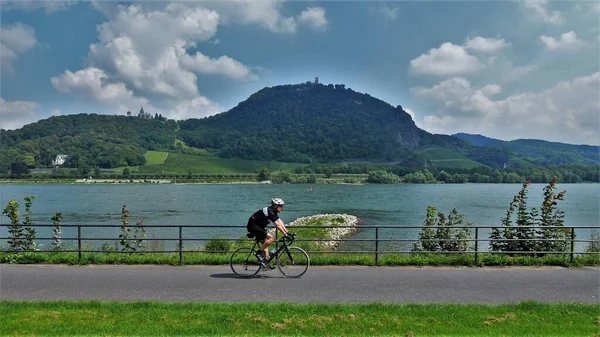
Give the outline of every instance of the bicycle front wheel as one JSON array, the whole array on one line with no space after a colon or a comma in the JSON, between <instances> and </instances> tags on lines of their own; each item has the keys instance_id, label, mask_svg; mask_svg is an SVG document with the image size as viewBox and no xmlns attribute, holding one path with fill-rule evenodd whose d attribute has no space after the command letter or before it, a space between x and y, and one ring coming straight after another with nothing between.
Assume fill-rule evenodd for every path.
<instances>
[{"instance_id":1,"label":"bicycle front wheel","mask_svg":"<svg viewBox=\"0 0 600 337\"><path fill-rule=\"evenodd\" d=\"M242 247L233 252L230 259L230 266L233 272L237 275L241 277L251 277L255 275L259 272L261 267L259 263L253 253L251 248L246 247Z\"/></svg>"},{"instance_id":2,"label":"bicycle front wheel","mask_svg":"<svg viewBox=\"0 0 600 337\"><path fill-rule=\"evenodd\" d=\"M309 257L307 253L302 249L298 247L287 247L287 249L281 252L277 258L277 266L280 271L284 276L289 277L300 277L308 270L310 263Z\"/></svg>"}]
</instances>

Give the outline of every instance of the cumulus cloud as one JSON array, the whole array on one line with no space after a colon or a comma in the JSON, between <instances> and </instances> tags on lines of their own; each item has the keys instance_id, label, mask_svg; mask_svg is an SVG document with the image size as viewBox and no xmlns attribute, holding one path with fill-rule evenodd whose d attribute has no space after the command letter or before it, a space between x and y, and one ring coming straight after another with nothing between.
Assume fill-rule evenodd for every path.
<instances>
[{"instance_id":1,"label":"cumulus cloud","mask_svg":"<svg viewBox=\"0 0 600 337\"><path fill-rule=\"evenodd\" d=\"M468 50L478 53L490 54L499 52L500 50L510 46L510 43L501 38L488 38L480 36L472 37L468 37L463 45L458 45L448 42L441 44L439 48L434 48L414 59L410 63L409 71L413 74L419 74L441 76L451 76L468 74L477 72L483 69L487 66L493 66L496 60L496 56L487 56L479 55L483 58L470 54Z\"/></svg>"},{"instance_id":2,"label":"cumulus cloud","mask_svg":"<svg viewBox=\"0 0 600 337\"><path fill-rule=\"evenodd\" d=\"M547 23L554 24L559 24L563 23L563 17L560 12L556 11L549 12L547 8L549 1L547 0L524 0L523 3L524 7L533 15L537 18Z\"/></svg>"},{"instance_id":3,"label":"cumulus cloud","mask_svg":"<svg viewBox=\"0 0 600 337\"><path fill-rule=\"evenodd\" d=\"M306 25L315 29L316 30L323 30L327 28L328 22L325 16L325 12L324 8L320 7L309 7L305 9L305 10L301 12L297 19L299 23Z\"/></svg>"},{"instance_id":4,"label":"cumulus cloud","mask_svg":"<svg viewBox=\"0 0 600 337\"><path fill-rule=\"evenodd\" d=\"M470 49L476 51L488 53L495 52L499 50L509 46L511 44L502 39L490 38L486 38L479 36L472 38L468 38L465 44L465 48Z\"/></svg>"},{"instance_id":5,"label":"cumulus cloud","mask_svg":"<svg viewBox=\"0 0 600 337\"><path fill-rule=\"evenodd\" d=\"M96 1L93 5L109 16L109 20L98 26L98 42L90 46L87 62L87 68L73 72L69 70L51 79L53 85L58 92L89 98L104 105L126 111L143 105L145 110L152 111L174 118L218 112L218 105L198 93L198 74L209 74L227 77L235 80L256 79L256 75L252 73L251 68L232 58L224 55L212 58L198 51L193 54L186 52L190 48L197 48L199 43L209 43L216 33L219 22L219 15L216 11L198 6L189 6L185 3L171 3L161 8L146 9L139 5L122 6L106 5ZM152 104L147 96L164 107L164 111Z\"/></svg>"},{"instance_id":6,"label":"cumulus cloud","mask_svg":"<svg viewBox=\"0 0 600 337\"><path fill-rule=\"evenodd\" d=\"M449 42L445 42L438 48L432 48L425 54L423 54L410 62L410 71L414 73L421 74L443 76L470 73L476 72L484 67L483 63L477 58L469 54L463 46L455 45Z\"/></svg>"},{"instance_id":7,"label":"cumulus cloud","mask_svg":"<svg viewBox=\"0 0 600 337\"><path fill-rule=\"evenodd\" d=\"M0 28L0 62L3 70L12 71L13 69L13 63L18 57L34 47L37 43L34 29L31 27L22 23L15 23L15 24L4 26Z\"/></svg>"},{"instance_id":8,"label":"cumulus cloud","mask_svg":"<svg viewBox=\"0 0 600 337\"><path fill-rule=\"evenodd\" d=\"M217 59L213 59L199 52L198 52L193 56L186 54L182 56L181 62L187 69L201 73L212 74L223 74L234 79L257 78L257 76L251 73L251 71L249 67L227 56L221 56Z\"/></svg>"},{"instance_id":9,"label":"cumulus cloud","mask_svg":"<svg viewBox=\"0 0 600 337\"><path fill-rule=\"evenodd\" d=\"M569 50L576 49L582 46L583 42L579 39L574 31L570 31L560 35L559 40L552 37L544 35L540 36L540 40L543 42L547 49L552 50Z\"/></svg>"},{"instance_id":10,"label":"cumulus cloud","mask_svg":"<svg viewBox=\"0 0 600 337\"><path fill-rule=\"evenodd\" d=\"M40 111L41 107L38 103L30 101L8 101L1 97L0 98L0 128L7 130L11 130L19 128L26 124L34 122L38 120L37 113Z\"/></svg>"},{"instance_id":11,"label":"cumulus cloud","mask_svg":"<svg viewBox=\"0 0 600 337\"><path fill-rule=\"evenodd\" d=\"M44 9L46 14L50 14L68 9L78 2L75 0L2 0L2 10L9 11L13 10L34 11L40 9Z\"/></svg>"},{"instance_id":12,"label":"cumulus cloud","mask_svg":"<svg viewBox=\"0 0 600 337\"><path fill-rule=\"evenodd\" d=\"M205 97L200 96L193 99L184 101L176 104L171 108L169 112L171 118L176 119L201 118L213 115L218 113L222 111L219 105L211 101Z\"/></svg>"},{"instance_id":13,"label":"cumulus cloud","mask_svg":"<svg viewBox=\"0 0 600 337\"><path fill-rule=\"evenodd\" d=\"M72 73L69 69L59 76L51 77L51 82L55 89L62 93L67 93L74 94L79 96L92 98L100 103L109 104L121 104L125 105L134 103L135 105L144 104L148 102L145 98L140 98L136 97L131 90L127 89L126 85L122 82L114 83L110 82L108 76L103 70L93 67L89 67Z\"/></svg>"},{"instance_id":14,"label":"cumulus cloud","mask_svg":"<svg viewBox=\"0 0 600 337\"><path fill-rule=\"evenodd\" d=\"M465 132L480 133L503 139L526 138L538 138L573 143L600 144L600 121L598 114L600 107L598 96L600 89L600 71L586 76L582 76L558 83L552 87L538 92L529 92L512 95L503 99L493 100L488 96L495 91L488 86L478 89L472 87L469 81L463 78L451 78L430 88L416 87L411 89L412 94L434 105L432 110L433 114L424 118L425 123L424 127L429 130L441 130L445 133Z\"/></svg>"}]
</instances>

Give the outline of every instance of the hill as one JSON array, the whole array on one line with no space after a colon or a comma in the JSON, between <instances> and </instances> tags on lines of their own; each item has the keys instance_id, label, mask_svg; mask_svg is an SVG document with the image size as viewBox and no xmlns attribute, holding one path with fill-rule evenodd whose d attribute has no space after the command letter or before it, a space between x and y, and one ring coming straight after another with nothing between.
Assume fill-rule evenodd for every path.
<instances>
[{"instance_id":1,"label":"hill","mask_svg":"<svg viewBox=\"0 0 600 337\"><path fill-rule=\"evenodd\" d=\"M394 107L367 94L356 92L341 85L308 84L285 85L262 89L229 111L202 119L190 119L179 123L181 128L180 137L187 145L208 149L218 149L219 156L259 160L271 160L303 163L340 161L344 160L401 161L411 156L416 148L423 145L434 144L444 146L453 146L448 140L428 133L418 128L401 106Z\"/></svg>"},{"instance_id":2,"label":"hill","mask_svg":"<svg viewBox=\"0 0 600 337\"><path fill-rule=\"evenodd\" d=\"M110 168L122 166L144 165L146 161L144 155L147 150L168 149L173 149L177 123L172 121L112 115L84 114L77 115L56 116L33 123L16 130L0 130L0 165L2 170L7 171L13 163L24 163L30 167L51 165L57 154L68 154L65 165L69 167L91 167Z\"/></svg>"},{"instance_id":3,"label":"hill","mask_svg":"<svg viewBox=\"0 0 600 337\"><path fill-rule=\"evenodd\" d=\"M81 168L82 173L95 168L113 169L128 166L140 166L160 162L147 169L153 171L205 172L207 168L219 172L237 172L250 170L265 163L276 163L277 167L289 169L307 164L371 164L409 168L464 169L528 168L534 166L547 167L566 164L593 165L600 163L597 146L574 145L533 140L502 141L481 135L459 134L454 135L432 134L418 128L408 113L399 106L393 106L366 93L360 93L341 85L309 84L284 85L264 88L230 110L207 118L173 121L158 116L146 118L111 115L85 114L52 117L25 126L17 130L0 130L0 171L6 172L15 168L50 167L57 154L68 154L64 167ZM148 151L160 151L179 154L170 156L156 152L147 157Z\"/></svg>"},{"instance_id":4,"label":"hill","mask_svg":"<svg viewBox=\"0 0 600 337\"><path fill-rule=\"evenodd\" d=\"M493 148L499 149L503 148L516 155L526 159L530 162L536 165L545 167L555 165L577 164L582 165L596 165L600 164L600 147L588 145L577 145L533 139L520 139L509 141L505 141L478 135L459 133L452 136L466 141L474 145L488 149Z\"/></svg>"}]
</instances>

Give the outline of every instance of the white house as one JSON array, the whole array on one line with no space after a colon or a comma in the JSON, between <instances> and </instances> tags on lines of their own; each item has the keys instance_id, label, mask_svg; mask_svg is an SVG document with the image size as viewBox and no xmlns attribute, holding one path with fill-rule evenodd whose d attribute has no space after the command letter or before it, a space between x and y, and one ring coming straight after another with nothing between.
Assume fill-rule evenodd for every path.
<instances>
[{"instance_id":1,"label":"white house","mask_svg":"<svg viewBox=\"0 0 600 337\"><path fill-rule=\"evenodd\" d=\"M52 165L63 165L65 163L66 159L69 156L62 154L58 154L55 159L55 160L52 161Z\"/></svg>"}]
</instances>

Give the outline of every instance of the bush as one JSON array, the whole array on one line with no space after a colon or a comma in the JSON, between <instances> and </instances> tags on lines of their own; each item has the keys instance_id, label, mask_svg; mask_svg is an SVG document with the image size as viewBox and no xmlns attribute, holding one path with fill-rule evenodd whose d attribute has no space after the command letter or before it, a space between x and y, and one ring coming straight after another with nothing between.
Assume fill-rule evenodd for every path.
<instances>
[{"instance_id":1,"label":"bush","mask_svg":"<svg viewBox=\"0 0 600 337\"><path fill-rule=\"evenodd\" d=\"M212 252L225 252L229 251L232 245L232 243L226 237L222 237L218 236L213 238L207 242L205 246L205 250Z\"/></svg>"}]
</instances>

